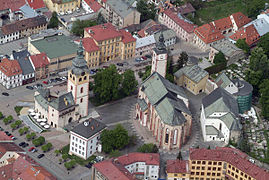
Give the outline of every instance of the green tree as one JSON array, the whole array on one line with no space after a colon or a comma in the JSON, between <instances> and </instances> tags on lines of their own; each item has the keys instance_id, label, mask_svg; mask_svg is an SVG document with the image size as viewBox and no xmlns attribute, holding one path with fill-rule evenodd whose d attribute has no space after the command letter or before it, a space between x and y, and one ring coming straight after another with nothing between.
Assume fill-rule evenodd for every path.
<instances>
[{"instance_id":1,"label":"green tree","mask_svg":"<svg viewBox=\"0 0 269 180\"><path fill-rule=\"evenodd\" d=\"M262 84L260 85L260 89L259 91L261 96L259 102L260 100L260 102L262 109L262 113L261 111L262 116L266 119L269 119L269 79L265 79L267 80L264 80Z\"/></svg>"},{"instance_id":2,"label":"green tree","mask_svg":"<svg viewBox=\"0 0 269 180\"><path fill-rule=\"evenodd\" d=\"M24 130L24 134L28 133L29 129L28 127L24 127L23 130Z\"/></svg>"},{"instance_id":3,"label":"green tree","mask_svg":"<svg viewBox=\"0 0 269 180\"><path fill-rule=\"evenodd\" d=\"M64 160L60 158L59 160L59 164L61 164L63 161Z\"/></svg>"},{"instance_id":4,"label":"green tree","mask_svg":"<svg viewBox=\"0 0 269 180\"><path fill-rule=\"evenodd\" d=\"M250 63L249 65L251 70L256 71L261 70L263 73L264 77L268 77L269 65L269 61L263 49L259 47L258 48L254 48L254 50L252 50L250 58Z\"/></svg>"},{"instance_id":5,"label":"green tree","mask_svg":"<svg viewBox=\"0 0 269 180\"><path fill-rule=\"evenodd\" d=\"M78 36L83 36L84 30L84 28L93 26L97 25L97 22L96 21L88 20L79 20L79 19L75 21L72 26L71 32L74 34Z\"/></svg>"},{"instance_id":6,"label":"green tree","mask_svg":"<svg viewBox=\"0 0 269 180\"><path fill-rule=\"evenodd\" d=\"M72 164L69 163L71 162L68 162L64 163L64 165L68 171L69 170L72 168Z\"/></svg>"},{"instance_id":7,"label":"green tree","mask_svg":"<svg viewBox=\"0 0 269 180\"><path fill-rule=\"evenodd\" d=\"M13 122L10 126L12 129L13 130L17 128L17 125L14 123Z\"/></svg>"},{"instance_id":8,"label":"green tree","mask_svg":"<svg viewBox=\"0 0 269 180\"><path fill-rule=\"evenodd\" d=\"M142 77L142 79L143 81L148 78L151 74L151 66L146 66L146 68L145 72Z\"/></svg>"},{"instance_id":9,"label":"green tree","mask_svg":"<svg viewBox=\"0 0 269 180\"><path fill-rule=\"evenodd\" d=\"M69 162L71 166L71 168L75 167L76 163L76 160L72 160Z\"/></svg>"},{"instance_id":10,"label":"green tree","mask_svg":"<svg viewBox=\"0 0 269 180\"><path fill-rule=\"evenodd\" d=\"M10 115L6 118L11 121L13 120L13 116L11 115Z\"/></svg>"},{"instance_id":11,"label":"green tree","mask_svg":"<svg viewBox=\"0 0 269 180\"><path fill-rule=\"evenodd\" d=\"M178 69L182 68L185 64L186 66L186 64L188 60L188 54L184 51L182 52L181 53L178 59Z\"/></svg>"},{"instance_id":12,"label":"green tree","mask_svg":"<svg viewBox=\"0 0 269 180\"><path fill-rule=\"evenodd\" d=\"M251 84L252 84L253 88L253 94L257 95L259 87L262 81L262 77L263 75L262 71L258 71L248 70L245 73L245 80Z\"/></svg>"},{"instance_id":13,"label":"green tree","mask_svg":"<svg viewBox=\"0 0 269 180\"><path fill-rule=\"evenodd\" d=\"M24 134L24 132L25 132L23 128L20 128L18 132L19 132L20 136Z\"/></svg>"},{"instance_id":14,"label":"green tree","mask_svg":"<svg viewBox=\"0 0 269 180\"><path fill-rule=\"evenodd\" d=\"M22 123L22 121L21 120L17 120L16 122L15 120L15 124L18 128Z\"/></svg>"},{"instance_id":15,"label":"green tree","mask_svg":"<svg viewBox=\"0 0 269 180\"><path fill-rule=\"evenodd\" d=\"M128 130L127 132L126 128L125 130L122 125L118 124L115 129L112 130L114 135L112 136L115 138L113 142L114 144L114 149L121 149L126 146L129 142Z\"/></svg>"},{"instance_id":16,"label":"green tree","mask_svg":"<svg viewBox=\"0 0 269 180\"><path fill-rule=\"evenodd\" d=\"M113 134L114 135L112 131L110 130L104 129L106 130L102 131L100 138L102 146L102 150L106 153L108 153L112 151L113 149L113 141L110 140L112 139L114 140Z\"/></svg>"},{"instance_id":17,"label":"green tree","mask_svg":"<svg viewBox=\"0 0 269 180\"><path fill-rule=\"evenodd\" d=\"M54 12L53 11L52 16L48 24L48 28L58 28L59 22L57 15L57 14L58 13Z\"/></svg>"},{"instance_id":18,"label":"green tree","mask_svg":"<svg viewBox=\"0 0 269 180\"><path fill-rule=\"evenodd\" d=\"M32 139L32 143L35 144L33 145L37 147L41 145L40 140L39 139L35 139L33 141Z\"/></svg>"},{"instance_id":19,"label":"green tree","mask_svg":"<svg viewBox=\"0 0 269 180\"><path fill-rule=\"evenodd\" d=\"M129 69L123 73L122 89L123 93L127 96L129 96L136 88L138 84L137 80L136 79L133 71Z\"/></svg>"},{"instance_id":20,"label":"green tree","mask_svg":"<svg viewBox=\"0 0 269 180\"><path fill-rule=\"evenodd\" d=\"M106 21L104 17L103 17L101 13L99 13L97 19L97 24L102 24L106 23Z\"/></svg>"},{"instance_id":21,"label":"green tree","mask_svg":"<svg viewBox=\"0 0 269 180\"><path fill-rule=\"evenodd\" d=\"M218 64L226 62L226 60L224 54L221 52L220 52L216 54L213 61L215 64Z\"/></svg>"},{"instance_id":22,"label":"green tree","mask_svg":"<svg viewBox=\"0 0 269 180\"><path fill-rule=\"evenodd\" d=\"M261 37L258 43L258 47L264 48L263 49L264 51L268 58L269 58L269 32L267 33Z\"/></svg>"},{"instance_id":23,"label":"green tree","mask_svg":"<svg viewBox=\"0 0 269 180\"><path fill-rule=\"evenodd\" d=\"M147 1L145 0L139 0L137 3L136 7L137 11L141 13L140 20L140 22L143 22L149 19L150 19L154 20L156 15L156 11L155 6L153 3L147 3Z\"/></svg>"},{"instance_id":24,"label":"green tree","mask_svg":"<svg viewBox=\"0 0 269 180\"><path fill-rule=\"evenodd\" d=\"M238 39L235 44L236 46L244 51L244 53L249 54L250 50L250 48L248 44L246 43L245 39Z\"/></svg>"},{"instance_id":25,"label":"green tree","mask_svg":"<svg viewBox=\"0 0 269 180\"><path fill-rule=\"evenodd\" d=\"M39 140L41 145L45 143L45 138L43 136L39 136L41 137L38 137L38 141Z\"/></svg>"},{"instance_id":26,"label":"green tree","mask_svg":"<svg viewBox=\"0 0 269 180\"><path fill-rule=\"evenodd\" d=\"M158 147L154 144L150 143L148 144L144 144L137 149L138 152L149 153L157 153L158 151Z\"/></svg>"},{"instance_id":27,"label":"green tree","mask_svg":"<svg viewBox=\"0 0 269 180\"><path fill-rule=\"evenodd\" d=\"M6 125L11 121L7 118L3 118L5 119L3 121L5 125Z\"/></svg>"},{"instance_id":28,"label":"green tree","mask_svg":"<svg viewBox=\"0 0 269 180\"><path fill-rule=\"evenodd\" d=\"M177 159L182 160L182 155L180 150L177 157Z\"/></svg>"},{"instance_id":29,"label":"green tree","mask_svg":"<svg viewBox=\"0 0 269 180\"><path fill-rule=\"evenodd\" d=\"M32 138L31 134L26 134L26 137L27 141L31 140Z\"/></svg>"},{"instance_id":30,"label":"green tree","mask_svg":"<svg viewBox=\"0 0 269 180\"><path fill-rule=\"evenodd\" d=\"M259 13L261 9L262 10L264 7L266 1L264 0L248 0L246 1L247 5L247 13L249 17L256 18L256 17Z\"/></svg>"},{"instance_id":31,"label":"green tree","mask_svg":"<svg viewBox=\"0 0 269 180\"><path fill-rule=\"evenodd\" d=\"M49 143L47 145L49 151L52 147L53 147L51 143Z\"/></svg>"},{"instance_id":32,"label":"green tree","mask_svg":"<svg viewBox=\"0 0 269 180\"><path fill-rule=\"evenodd\" d=\"M60 153L60 151L56 149L54 152L57 157Z\"/></svg>"},{"instance_id":33,"label":"green tree","mask_svg":"<svg viewBox=\"0 0 269 180\"><path fill-rule=\"evenodd\" d=\"M3 113L1 111L0 113L0 119L4 118L3 117Z\"/></svg>"},{"instance_id":34,"label":"green tree","mask_svg":"<svg viewBox=\"0 0 269 180\"><path fill-rule=\"evenodd\" d=\"M62 158L64 161L64 162L68 159L69 155L67 154L62 154Z\"/></svg>"},{"instance_id":35,"label":"green tree","mask_svg":"<svg viewBox=\"0 0 269 180\"><path fill-rule=\"evenodd\" d=\"M174 76L171 74L166 74L166 77L164 77L172 83L174 83Z\"/></svg>"},{"instance_id":36,"label":"green tree","mask_svg":"<svg viewBox=\"0 0 269 180\"><path fill-rule=\"evenodd\" d=\"M47 152L49 149L47 145L48 144L44 145L41 147L41 148L43 152Z\"/></svg>"},{"instance_id":37,"label":"green tree","mask_svg":"<svg viewBox=\"0 0 269 180\"><path fill-rule=\"evenodd\" d=\"M103 70L99 72L94 76L94 80L95 84L93 90L95 96L100 103L104 103L109 101L118 99L119 97L119 92L120 86L122 79L122 77L119 73L118 75L117 69L115 65L110 65L109 68Z\"/></svg>"},{"instance_id":38,"label":"green tree","mask_svg":"<svg viewBox=\"0 0 269 180\"><path fill-rule=\"evenodd\" d=\"M36 133L33 132L30 134L32 139L34 139L36 137Z\"/></svg>"}]
</instances>

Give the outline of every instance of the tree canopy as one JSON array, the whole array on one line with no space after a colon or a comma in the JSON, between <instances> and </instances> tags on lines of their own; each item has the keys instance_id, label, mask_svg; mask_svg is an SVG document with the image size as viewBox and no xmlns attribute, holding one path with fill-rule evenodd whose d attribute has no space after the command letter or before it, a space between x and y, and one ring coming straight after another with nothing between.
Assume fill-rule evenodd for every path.
<instances>
[{"instance_id":1,"label":"tree canopy","mask_svg":"<svg viewBox=\"0 0 269 180\"><path fill-rule=\"evenodd\" d=\"M48 28L58 28L59 22L57 15L58 14L54 11L52 14L52 16L48 24Z\"/></svg>"},{"instance_id":2,"label":"tree canopy","mask_svg":"<svg viewBox=\"0 0 269 180\"><path fill-rule=\"evenodd\" d=\"M223 53L221 51L217 53L214 58L213 62L216 64L225 63L226 61L226 59Z\"/></svg>"},{"instance_id":3,"label":"tree canopy","mask_svg":"<svg viewBox=\"0 0 269 180\"><path fill-rule=\"evenodd\" d=\"M182 52L181 52L179 57L178 60L178 69L182 68L187 62L188 60L188 54L184 51Z\"/></svg>"},{"instance_id":4,"label":"tree canopy","mask_svg":"<svg viewBox=\"0 0 269 180\"><path fill-rule=\"evenodd\" d=\"M263 117L267 119L269 119L269 79L265 79L261 85L260 84L260 89L259 91L261 95L260 102L260 103L262 107L262 112L261 112Z\"/></svg>"},{"instance_id":5,"label":"tree canopy","mask_svg":"<svg viewBox=\"0 0 269 180\"><path fill-rule=\"evenodd\" d=\"M136 79L133 71L129 69L127 70L123 73L123 75L122 90L125 95L127 96L131 95L131 94L136 88L138 84L137 80Z\"/></svg>"},{"instance_id":6,"label":"tree canopy","mask_svg":"<svg viewBox=\"0 0 269 180\"><path fill-rule=\"evenodd\" d=\"M84 28L93 26L97 25L97 22L96 21L88 20L82 20L82 21L78 19L78 20L75 21L72 26L71 32L76 35L79 36L83 36L84 30Z\"/></svg>"},{"instance_id":7,"label":"tree canopy","mask_svg":"<svg viewBox=\"0 0 269 180\"><path fill-rule=\"evenodd\" d=\"M269 66L269 61L263 49L259 47L257 48L255 48L251 53L250 59L250 63L249 65L251 70L256 71L262 71L263 75L263 78L268 78Z\"/></svg>"},{"instance_id":8,"label":"tree canopy","mask_svg":"<svg viewBox=\"0 0 269 180\"><path fill-rule=\"evenodd\" d=\"M244 53L249 54L250 50L250 48L248 44L246 43L245 39L238 39L235 44L236 46L244 51Z\"/></svg>"},{"instance_id":9,"label":"tree canopy","mask_svg":"<svg viewBox=\"0 0 269 180\"><path fill-rule=\"evenodd\" d=\"M149 153L158 153L158 147L154 144L150 143L148 144L144 144L137 149L138 152Z\"/></svg>"},{"instance_id":10,"label":"tree canopy","mask_svg":"<svg viewBox=\"0 0 269 180\"><path fill-rule=\"evenodd\" d=\"M267 33L261 37L259 41L258 46L259 47L263 48L264 51L268 58L269 58L269 32Z\"/></svg>"},{"instance_id":11,"label":"tree canopy","mask_svg":"<svg viewBox=\"0 0 269 180\"><path fill-rule=\"evenodd\" d=\"M156 15L156 11L155 6L153 3L147 3L147 1L145 0L139 0L137 3L136 7L137 11L141 13L140 20L140 22L143 22L149 19L150 19L154 20Z\"/></svg>"},{"instance_id":12,"label":"tree canopy","mask_svg":"<svg viewBox=\"0 0 269 180\"><path fill-rule=\"evenodd\" d=\"M264 9L264 8L266 1L267 0L246 0L247 6L247 13L249 17L256 18L256 17L260 12L260 10Z\"/></svg>"}]
</instances>

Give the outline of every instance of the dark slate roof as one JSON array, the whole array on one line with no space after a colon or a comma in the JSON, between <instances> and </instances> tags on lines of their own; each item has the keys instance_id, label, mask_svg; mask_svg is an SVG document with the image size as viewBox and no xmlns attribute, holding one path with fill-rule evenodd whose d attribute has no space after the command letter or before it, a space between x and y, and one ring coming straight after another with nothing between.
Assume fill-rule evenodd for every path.
<instances>
[{"instance_id":1,"label":"dark slate roof","mask_svg":"<svg viewBox=\"0 0 269 180\"><path fill-rule=\"evenodd\" d=\"M87 120L86 120L75 127L70 131L73 132L87 139L104 129L106 128L106 125L96 120L96 119L91 118Z\"/></svg>"},{"instance_id":2,"label":"dark slate roof","mask_svg":"<svg viewBox=\"0 0 269 180\"><path fill-rule=\"evenodd\" d=\"M247 82L242 80L236 79L231 81L236 85L234 86L238 87L238 92L233 95L240 96L245 96L251 94L253 90L253 86Z\"/></svg>"},{"instance_id":3,"label":"dark slate roof","mask_svg":"<svg viewBox=\"0 0 269 180\"><path fill-rule=\"evenodd\" d=\"M77 51L77 55L72 61L72 65L71 69L73 74L80 75L84 72L85 74L85 72L89 72L88 65L87 67L87 62L85 60L83 56L83 50L84 52L82 42L81 40Z\"/></svg>"},{"instance_id":4,"label":"dark slate roof","mask_svg":"<svg viewBox=\"0 0 269 180\"><path fill-rule=\"evenodd\" d=\"M30 53L25 49L26 50L18 51L19 52L14 51L12 52L13 58L17 60L19 63L22 70L22 74L25 75L29 74L34 73L34 70L29 59Z\"/></svg>"},{"instance_id":5,"label":"dark slate roof","mask_svg":"<svg viewBox=\"0 0 269 180\"><path fill-rule=\"evenodd\" d=\"M56 98L50 102L50 105L57 110L60 111L64 110L73 106L75 106L75 103L73 97L72 92L68 92L68 93L62 95L57 98Z\"/></svg>"},{"instance_id":6,"label":"dark slate roof","mask_svg":"<svg viewBox=\"0 0 269 180\"><path fill-rule=\"evenodd\" d=\"M162 32L160 36L159 37L158 43L157 41L156 45L156 49L155 47L154 50L156 53L157 54L163 54L167 53L167 51L166 47L164 43L164 37Z\"/></svg>"}]
</instances>

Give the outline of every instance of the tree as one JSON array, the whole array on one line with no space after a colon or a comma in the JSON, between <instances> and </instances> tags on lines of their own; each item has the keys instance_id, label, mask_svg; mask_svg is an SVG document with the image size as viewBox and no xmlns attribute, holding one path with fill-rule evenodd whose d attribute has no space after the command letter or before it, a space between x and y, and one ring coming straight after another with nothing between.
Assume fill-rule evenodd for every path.
<instances>
[{"instance_id":1,"label":"tree","mask_svg":"<svg viewBox=\"0 0 269 180\"><path fill-rule=\"evenodd\" d=\"M177 159L182 160L182 155L180 150L177 157Z\"/></svg>"},{"instance_id":2,"label":"tree","mask_svg":"<svg viewBox=\"0 0 269 180\"><path fill-rule=\"evenodd\" d=\"M156 11L155 7L153 3L147 3L147 1L145 0L139 0L137 3L136 7L137 11L141 13L140 19L140 23L145 21L149 19L150 19L154 20L156 15Z\"/></svg>"},{"instance_id":3,"label":"tree","mask_svg":"<svg viewBox=\"0 0 269 180\"><path fill-rule=\"evenodd\" d=\"M29 128L28 127L24 127L23 130L24 130L24 134L26 134L29 130Z\"/></svg>"},{"instance_id":4,"label":"tree","mask_svg":"<svg viewBox=\"0 0 269 180\"><path fill-rule=\"evenodd\" d=\"M65 164L64 162L64 165L68 171L69 170L72 168L72 164L71 166L70 162L66 162Z\"/></svg>"},{"instance_id":5,"label":"tree","mask_svg":"<svg viewBox=\"0 0 269 180\"><path fill-rule=\"evenodd\" d=\"M262 107L262 113L261 111L262 116L266 119L269 119L269 79L265 79L261 85L260 84L260 89L259 91L261 96L260 100L259 100Z\"/></svg>"},{"instance_id":6,"label":"tree","mask_svg":"<svg viewBox=\"0 0 269 180\"><path fill-rule=\"evenodd\" d=\"M11 115L10 115L6 118L11 121L13 120L13 116Z\"/></svg>"},{"instance_id":7,"label":"tree","mask_svg":"<svg viewBox=\"0 0 269 180\"><path fill-rule=\"evenodd\" d=\"M122 89L123 93L127 96L129 96L136 88L138 84L137 80L136 79L133 71L129 69L123 73Z\"/></svg>"},{"instance_id":8,"label":"tree","mask_svg":"<svg viewBox=\"0 0 269 180\"><path fill-rule=\"evenodd\" d=\"M261 37L258 43L258 47L264 48L263 49L264 51L267 56L268 59L269 57L269 32L267 33Z\"/></svg>"},{"instance_id":9,"label":"tree","mask_svg":"<svg viewBox=\"0 0 269 180\"><path fill-rule=\"evenodd\" d=\"M27 141L31 140L32 138L31 134L26 134L26 137Z\"/></svg>"},{"instance_id":10,"label":"tree","mask_svg":"<svg viewBox=\"0 0 269 180\"><path fill-rule=\"evenodd\" d=\"M249 17L256 18L256 17L264 7L264 5L266 1L262 0L247 0L247 13Z\"/></svg>"},{"instance_id":11,"label":"tree","mask_svg":"<svg viewBox=\"0 0 269 180\"><path fill-rule=\"evenodd\" d=\"M6 125L11 121L7 118L3 118L5 119L3 121L5 125Z\"/></svg>"},{"instance_id":12,"label":"tree","mask_svg":"<svg viewBox=\"0 0 269 180\"><path fill-rule=\"evenodd\" d=\"M174 83L174 76L171 74L166 74L166 77L164 77L172 83Z\"/></svg>"},{"instance_id":13,"label":"tree","mask_svg":"<svg viewBox=\"0 0 269 180\"><path fill-rule=\"evenodd\" d=\"M114 141L114 149L121 149L126 146L129 142L128 130L127 132L126 128L125 130L122 125L118 124L114 130L113 131L113 135L114 133L113 137L115 138Z\"/></svg>"},{"instance_id":14,"label":"tree","mask_svg":"<svg viewBox=\"0 0 269 180\"><path fill-rule=\"evenodd\" d=\"M99 72L94 76L94 80L95 84L93 90L95 96L100 103L104 103L109 101L118 99L119 97L119 91L122 78L120 74L118 74L117 69L115 65L110 65L109 68L103 70Z\"/></svg>"},{"instance_id":15,"label":"tree","mask_svg":"<svg viewBox=\"0 0 269 180\"><path fill-rule=\"evenodd\" d=\"M148 78L151 74L151 66L146 66L146 68L145 72L142 77L142 79L143 81Z\"/></svg>"},{"instance_id":16,"label":"tree","mask_svg":"<svg viewBox=\"0 0 269 180\"><path fill-rule=\"evenodd\" d=\"M185 64L186 66L186 64L188 60L188 54L184 51L182 52L181 53L178 59L178 69L182 68Z\"/></svg>"},{"instance_id":17,"label":"tree","mask_svg":"<svg viewBox=\"0 0 269 180\"><path fill-rule=\"evenodd\" d=\"M144 144L137 149L138 152L149 153L157 153L158 151L158 147L154 144L150 143L148 144Z\"/></svg>"},{"instance_id":18,"label":"tree","mask_svg":"<svg viewBox=\"0 0 269 180\"><path fill-rule=\"evenodd\" d=\"M62 154L62 158L64 161L65 163L68 158L70 156L67 154Z\"/></svg>"},{"instance_id":19,"label":"tree","mask_svg":"<svg viewBox=\"0 0 269 180\"><path fill-rule=\"evenodd\" d=\"M47 152L49 149L47 145L43 145L41 148L43 152Z\"/></svg>"},{"instance_id":20,"label":"tree","mask_svg":"<svg viewBox=\"0 0 269 180\"><path fill-rule=\"evenodd\" d=\"M60 158L59 160L59 164L61 164L63 160L63 159Z\"/></svg>"},{"instance_id":21,"label":"tree","mask_svg":"<svg viewBox=\"0 0 269 180\"><path fill-rule=\"evenodd\" d=\"M216 64L218 64L226 62L226 59L223 53L221 51L215 55L213 62Z\"/></svg>"},{"instance_id":22,"label":"tree","mask_svg":"<svg viewBox=\"0 0 269 180\"><path fill-rule=\"evenodd\" d=\"M33 132L30 134L32 139L34 139L36 137L36 133Z\"/></svg>"},{"instance_id":23,"label":"tree","mask_svg":"<svg viewBox=\"0 0 269 180\"><path fill-rule=\"evenodd\" d=\"M12 129L13 130L17 128L17 125L14 123L13 122L10 126Z\"/></svg>"},{"instance_id":24,"label":"tree","mask_svg":"<svg viewBox=\"0 0 269 180\"><path fill-rule=\"evenodd\" d=\"M0 113L0 119L4 118L3 117L3 113L1 111Z\"/></svg>"},{"instance_id":25,"label":"tree","mask_svg":"<svg viewBox=\"0 0 269 180\"><path fill-rule=\"evenodd\" d=\"M58 13L54 12L53 11L52 16L48 24L48 28L58 28L59 21L57 15L57 14Z\"/></svg>"},{"instance_id":26,"label":"tree","mask_svg":"<svg viewBox=\"0 0 269 180\"><path fill-rule=\"evenodd\" d=\"M245 39L238 39L235 44L236 46L244 51L244 53L249 54L250 50L250 48L248 44L246 43Z\"/></svg>"},{"instance_id":27,"label":"tree","mask_svg":"<svg viewBox=\"0 0 269 180\"><path fill-rule=\"evenodd\" d=\"M57 157L60 153L60 151L56 149L54 152Z\"/></svg>"},{"instance_id":28,"label":"tree","mask_svg":"<svg viewBox=\"0 0 269 180\"><path fill-rule=\"evenodd\" d=\"M97 24L102 24L106 23L106 21L104 17L103 17L101 13L99 13L97 19Z\"/></svg>"},{"instance_id":29,"label":"tree","mask_svg":"<svg viewBox=\"0 0 269 180\"><path fill-rule=\"evenodd\" d=\"M20 129L18 130L20 131L18 131L20 135L20 136L24 134L24 129L22 128Z\"/></svg>"},{"instance_id":30,"label":"tree","mask_svg":"<svg viewBox=\"0 0 269 180\"><path fill-rule=\"evenodd\" d=\"M39 136L41 137L38 137L38 141L39 140L41 145L45 143L45 138L43 136Z\"/></svg>"},{"instance_id":31,"label":"tree","mask_svg":"<svg viewBox=\"0 0 269 180\"><path fill-rule=\"evenodd\" d=\"M259 47L258 48L254 48L254 49L251 53L250 59L250 63L249 65L251 70L256 71L261 70L263 73L264 77L268 77L269 67L269 61L263 49Z\"/></svg>"},{"instance_id":32,"label":"tree","mask_svg":"<svg viewBox=\"0 0 269 180\"><path fill-rule=\"evenodd\" d=\"M102 150L106 153L108 153L112 151L113 149L113 142L110 140L112 139L114 140L113 134L111 130L104 129L106 130L102 131L100 138L102 146Z\"/></svg>"},{"instance_id":33,"label":"tree","mask_svg":"<svg viewBox=\"0 0 269 180\"><path fill-rule=\"evenodd\" d=\"M78 36L83 36L84 30L84 28L93 26L97 25L97 22L96 21L88 20L79 20L79 19L75 21L72 26L71 32L74 34Z\"/></svg>"},{"instance_id":34,"label":"tree","mask_svg":"<svg viewBox=\"0 0 269 180\"><path fill-rule=\"evenodd\" d=\"M17 120L16 122L15 120L15 124L18 128L22 123L22 121L21 120Z\"/></svg>"},{"instance_id":35,"label":"tree","mask_svg":"<svg viewBox=\"0 0 269 180\"><path fill-rule=\"evenodd\" d=\"M49 151L52 147L52 144L50 143L47 144L48 149Z\"/></svg>"}]
</instances>

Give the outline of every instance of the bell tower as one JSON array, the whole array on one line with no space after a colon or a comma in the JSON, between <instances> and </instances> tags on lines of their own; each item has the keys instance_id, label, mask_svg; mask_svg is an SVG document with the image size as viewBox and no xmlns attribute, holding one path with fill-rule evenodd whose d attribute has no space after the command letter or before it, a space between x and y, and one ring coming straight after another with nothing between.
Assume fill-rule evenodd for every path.
<instances>
[{"instance_id":1,"label":"bell tower","mask_svg":"<svg viewBox=\"0 0 269 180\"><path fill-rule=\"evenodd\" d=\"M156 45L156 48L153 49L152 64L151 75L154 72L158 72L159 74L165 78L166 73L167 57L168 55L166 47L164 43L164 39L163 34L162 32L159 37L159 40Z\"/></svg>"},{"instance_id":2,"label":"bell tower","mask_svg":"<svg viewBox=\"0 0 269 180\"><path fill-rule=\"evenodd\" d=\"M75 102L79 107L79 115L80 117L84 117L88 115L88 108L89 80L89 70L86 62L83 55L83 48L81 40L77 51L77 56L72 60L72 64L71 68L68 72L68 78L67 91L72 93Z\"/></svg>"}]
</instances>

